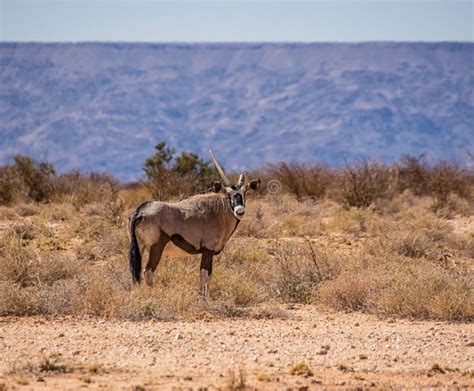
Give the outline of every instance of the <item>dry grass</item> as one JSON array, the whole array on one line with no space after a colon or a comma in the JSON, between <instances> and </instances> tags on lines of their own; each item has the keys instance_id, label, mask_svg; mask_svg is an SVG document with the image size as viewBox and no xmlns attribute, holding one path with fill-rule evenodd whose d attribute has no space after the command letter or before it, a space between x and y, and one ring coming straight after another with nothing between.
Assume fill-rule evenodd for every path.
<instances>
[{"instance_id":1,"label":"dry grass","mask_svg":"<svg viewBox=\"0 0 474 391\"><path fill-rule=\"evenodd\" d=\"M300 376L309 377L313 376L314 374L312 370L307 363L303 362L297 364L290 368L290 374L292 375L296 375Z\"/></svg>"},{"instance_id":2,"label":"dry grass","mask_svg":"<svg viewBox=\"0 0 474 391\"><path fill-rule=\"evenodd\" d=\"M145 319L167 320L181 317L207 319L226 317L283 318L287 316L281 308L282 303L315 303L345 311L362 311L390 316L457 321L474 321L473 257L474 241L472 229L456 230L452 218L468 220L473 212L466 195L460 191L450 193L444 206L433 208L433 197L415 195L407 179L404 193L386 195L393 178L385 166L360 166L361 175L369 169L369 185L374 184L377 195L370 195L370 206L366 208L348 207L322 195L330 191L326 187L319 200L305 198L309 190L299 190L300 200L293 194L270 194L249 198L247 216L224 252L216 258L211 288L212 305L203 304L197 295L199 260L195 257L162 260L155 275L155 286L151 289L144 286L132 287L126 258L128 243L125 218L135 206L151 196L146 185L138 184L124 188L108 176L70 174L53 178L56 190L48 203L33 203L20 197L18 202L0 209L0 315L68 314L97 316L136 320Z\"/></svg>"}]
</instances>

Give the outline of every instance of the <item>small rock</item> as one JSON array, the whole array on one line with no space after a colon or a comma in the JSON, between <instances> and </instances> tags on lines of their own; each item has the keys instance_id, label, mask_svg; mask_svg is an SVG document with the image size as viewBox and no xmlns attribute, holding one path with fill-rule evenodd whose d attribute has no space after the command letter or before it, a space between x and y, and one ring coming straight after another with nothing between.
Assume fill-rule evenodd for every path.
<instances>
[{"instance_id":1,"label":"small rock","mask_svg":"<svg viewBox=\"0 0 474 391\"><path fill-rule=\"evenodd\" d=\"M175 337L176 340L180 340L185 338L184 337L181 333L177 333Z\"/></svg>"}]
</instances>

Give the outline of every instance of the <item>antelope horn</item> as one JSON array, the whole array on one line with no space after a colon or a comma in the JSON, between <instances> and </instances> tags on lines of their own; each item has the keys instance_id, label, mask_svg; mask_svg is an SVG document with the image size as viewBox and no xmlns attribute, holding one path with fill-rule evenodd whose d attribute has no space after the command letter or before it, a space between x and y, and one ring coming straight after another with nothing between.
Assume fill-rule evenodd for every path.
<instances>
[{"instance_id":1,"label":"antelope horn","mask_svg":"<svg viewBox=\"0 0 474 391\"><path fill-rule=\"evenodd\" d=\"M225 185L228 186L230 185L230 182L226 176L224 171L223 169L218 162L214 154L210 148L209 151L209 152L211 156L213 163L222 179L223 180Z\"/></svg>"},{"instance_id":2,"label":"antelope horn","mask_svg":"<svg viewBox=\"0 0 474 391\"><path fill-rule=\"evenodd\" d=\"M239 178L238 185L242 186L244 183L245 179L245 175L243 174L241 174Z\"/></svg>"}]
</instances>

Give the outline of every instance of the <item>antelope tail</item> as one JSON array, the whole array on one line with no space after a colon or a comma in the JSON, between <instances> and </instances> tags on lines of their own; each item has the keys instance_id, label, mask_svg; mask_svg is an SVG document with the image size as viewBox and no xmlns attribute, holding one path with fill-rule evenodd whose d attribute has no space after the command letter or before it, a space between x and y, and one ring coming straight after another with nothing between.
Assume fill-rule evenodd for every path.
<instances>
[{"instance_id":1,"label":"antelope tail","mask_svg":"<svg viewBox=\"0 0 474 391\"><path fill-rule=\"evenodd\" d=\"M138 207L137 209L132 215L130 221L130 246L128 255L130 270L132 278L135 283L141 283L141 279L142 259L135 231L136 224L140 219L140 212Z\"/></svg>"}]
</instances>

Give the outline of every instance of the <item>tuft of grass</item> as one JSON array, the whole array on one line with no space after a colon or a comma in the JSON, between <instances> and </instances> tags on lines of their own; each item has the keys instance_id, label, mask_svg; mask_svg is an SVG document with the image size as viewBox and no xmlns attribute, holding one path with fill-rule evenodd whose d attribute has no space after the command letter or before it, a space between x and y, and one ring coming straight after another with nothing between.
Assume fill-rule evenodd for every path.
<instances>
[{"instance_id":1,"label":"tuft of grass","mask_svg":"<svg viewBox=\"0 0 474 391\"><path fill-rule=\"evenodd\" d=\"M302 249L301 246L289 245L279 245L274 251L274 273L273 278L266 282L271 291L279 298L287 302L309 303L314 300L317 287L323 282L332 278L337 274L340 266L340 259L332 254L317 251L309 240L305 240L307 247Z\"/></svg>"},{"instance_id":2,"label":"tuft of grass","mask_svg":"<svg viewBox=\"0 0 474 391\"><path fill-rule=\"evenodd\" d=\"M64 364L58 362L57 360L50 357L44 356L40 362L38 366L39 371L42 372L47 372L66 373L70 372L74 369L69 367Z\"/></svg>"},{"instance_id":3,"label":"tuft of grass","mask_svg":"<svg viewBox=\"0 0 474 391\"><path fill-rule=\"evenodd\" d=\"M309 377L313 376L314 374L312 370L308 364L304 362L302 362L297 364L290 368L290 374L292 375L296 375L300 376Z\"/></svg>"},{"instance_id":4,"label":"tuft of grass","mask_svg":"<svg viewBox=\"0 0 474 391\"><path fill-rule=\"evenodd\" d=\"M261 372L257 374L257 380L263 382L271 382L272 380L271 376L268 374L264 372Z\"/></svg>"},{"instance_id":5,"label":"tuft of grass","mask_svg":"<svg viewBox=\"0 0 474 391\"><path fill-rule=\"evenodd\" d=\"M244 368L240 367L237 372L231 368L228 372L227 377L227 389L233 391L242 390L246 389L247 385L246 384L246 373Z\"/></svg>"},{"instance_id":6,"label":"tuft of grass","mask_svg":"<svg viewBox=\"0 0 474 391\"><path fill-rule=\"evenodd\" d=\"M445 374L446 371L437 363L435 363L431 366L430 370L431 372L442 373L440 374Z\"/></svg>"}]
</instances>

